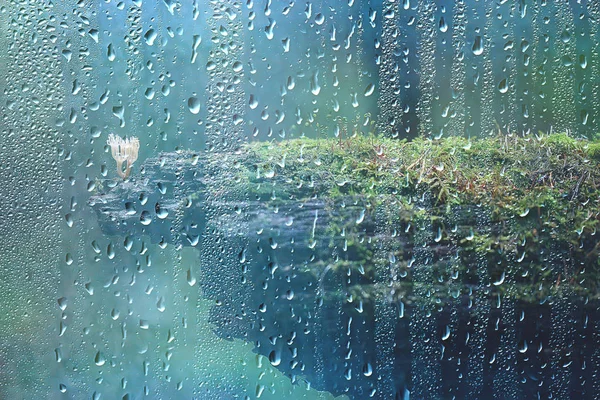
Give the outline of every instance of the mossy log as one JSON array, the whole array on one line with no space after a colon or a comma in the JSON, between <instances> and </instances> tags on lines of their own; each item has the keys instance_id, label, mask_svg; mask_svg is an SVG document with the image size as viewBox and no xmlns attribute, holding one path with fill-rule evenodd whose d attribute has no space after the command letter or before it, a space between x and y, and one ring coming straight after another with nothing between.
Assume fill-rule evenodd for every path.
<instances>
[{"instance_id":1,"label":"mossy log","mask_svg":"<svg viewBox=\"0 0 600 400\"><path fill-rule=\"evenodd\" d=\"M320 389L357 398L386 398L418 386L406 369L421 368L415 352L403 351L404 341L392 340L388 347L382 338L417 332L433 335L449 357L469 359L464 344L453 343L440 321L453 320L459 332L473 330L472 321L503 315L505 306L542 312L548 304L570 302L586 308L598 298L600 280L598 224L600 220L600 144L561 135L525 138L505 136L473 140L452 137L434 141L420 139L408 142L369 137L321 140L299 139L276 143L249 143L233 153L164 153L143 163L140 174L127 181L110 181L89 201L96 210L103 230L109 235L149 235L153 241L198 247L201 255L203 295L216 301L211 317L221 336L242 338L256 343L256 350L293 378L300 375ZM448 363L442 392L456 383L456 367ZM482 382L493 382L501 370L475 365L485 371ZM486 389L484 383L479 388L454 387L454 392L469 396ZM438 323L418 323L420 316L438 312ZM354 357L348 358L347 349L339 343L342 337L353 343ZM501 333L487 329L488 344ZM543 363L553 355L538 355L539 366ZM393 318L393 323L382 325L382 318ZM529 374L547 374L541 368ZM384 368L382 359L394 360ZM422 377L424 383L438 379Z\"/></svg>"},{"instance_id":2,"label":"mossy log","mask_svg":"<svg viewBox=\"0 0 600 400\"><path fill-rule=\"evenodd\" d=\"M144 163L141 175L127 182L110 182L111 190L92 197L91 202L98 212L103 229L110 234L148 234L157 241L170 242L178 240L184 245L197 245L207 223L222 232L246 236L250 242L269 231L279 230L280 254L293 237L295 249L308 248L321 255L305 265L306 272L319 276L328 264L332 270L363 267L366 282L378 283L373 271L379 263L389 264L392 283L402 293L417 284L440 286L489 284L490 291L504 291L537 299L566 291L593 296L598 295L598 256L600 237L596 233L600 217L600 155L598 143L572 139L564 134L536 138L498 137L470 141L454 137L436 141L418 140L410 142L365 138L319 140L299 139L276 143L250 143L234 154L164 153ZM417 282L412 275L416 268L414 248L426 248L431 260L426 268L432 271L436 282ZM378 260L374 244L377 240L395 248ZM363 285L355 292L373 296ZM337 248L334 258L324 256ZM481 270L483 259L488 266Z\"/></svg>"}]
</instances>

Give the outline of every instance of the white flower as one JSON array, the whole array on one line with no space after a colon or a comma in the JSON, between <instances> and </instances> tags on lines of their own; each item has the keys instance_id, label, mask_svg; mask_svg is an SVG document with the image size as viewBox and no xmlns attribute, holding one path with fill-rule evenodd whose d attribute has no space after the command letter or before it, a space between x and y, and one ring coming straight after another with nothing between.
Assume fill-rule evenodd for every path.
<instances>
[{"instance_id":1,"label":"white flower","mask_svg":"<svg viewBox=\"0 0 600 400\"><path fill-rule=\"evenodd\" d=\"M117 161L117 173L121 178L126 179L130 174L132 164L137 160L140 144L137 137L133 137L124 139L119 136L110 133L107 142L107 143L111 148L112 157ZM126 163L125 172L122 166L125 161Z\"/></svg>"}]
</instances>

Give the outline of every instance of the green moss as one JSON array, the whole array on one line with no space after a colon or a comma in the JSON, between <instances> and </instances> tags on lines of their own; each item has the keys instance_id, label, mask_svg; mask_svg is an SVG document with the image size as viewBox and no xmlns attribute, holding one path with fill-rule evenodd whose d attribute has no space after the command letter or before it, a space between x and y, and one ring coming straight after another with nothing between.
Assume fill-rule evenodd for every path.
<instances>
[{"instance_id":1,"label":"green moss","mask_svg":"<svg viewBox=\"0 0 600 400\"><path fill-rule=\"evenodd\" d=\"M591 159L596 160L600 160L600 143L595 142L593 143L588 143L586 148L585 149L586 153Z\"/></svg>"},{"instance_id":2,"label":"green moss","mask_svg":"<svg viewBox=\"0 0 600 400\"><path fill-rule=\"evenodd\" d=\"M221 156L208 161L223 168L219 175L231 177L225 185L215 185L213 195L241 194L268 207L276 207L293 202L323 201L332 216L349 203L361 208L371 222L360 225L346 215L331 217L326 233L330 238L327 249L322 249L321 263L332 263L334 271L362 267L374 288L378 278L376 272L389 263L387 253L382 257L370 241L357 239L375 235L374 230L396 231L403 236L404 248L396 249L399 272L414 288L429 284L422 279L437 279L437 284L448 287L458 284L453 275L460 276L463 284L469 282L490 286L489 293L511 294L520 298L537 299L562 293L576 293L597 296L600 291L600 270L597 259L600 237L596 232L600 219L600 171L596 161L600 156L600 143L575 139L565 134L526 138L507 136L479 139L449 137L434 141L421 138L408 142L369 136L344 139L298 139L275 143L251 142L225 164ZM413 271L407 264L416 248L426 248L433 266L426 272ZM342 256L327 260L332 248L338 247L343 233L346 242ZM505 274L507 284L492 284ZM442 253L449 251L457 255L453 261ZM306 267L319 270L314 262ZM371 285L361 285L363 293Z\"/></svg>"}]
</instances>

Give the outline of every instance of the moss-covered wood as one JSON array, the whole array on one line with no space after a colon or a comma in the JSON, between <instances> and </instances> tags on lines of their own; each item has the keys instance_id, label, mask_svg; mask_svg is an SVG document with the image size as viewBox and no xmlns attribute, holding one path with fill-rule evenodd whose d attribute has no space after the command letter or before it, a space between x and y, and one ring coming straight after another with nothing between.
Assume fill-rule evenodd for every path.
<instances>
[{"instance_id":1,"label":"moss-covered wood","mask_svg":"<svg viewBox=\"0 0 600 400\"><path fill-rule=\"evenodd\" d=\"M235 153L166 153L145 162L141 175L128 182L115 182L111 191L91 199L101 215L111 220L102 223L108 232L116 234L115 223L129 232L141 231L161 241L179 241L185 245L197 245L206 225L225 234L245 235L251 242L269 236L262 232L277 231L280 258L290 248L309 250L302 265L304 272L318 277L354 268L364 277L353 287L346 288L338 295L369 299L382 296L411 297L416 287L430 287L431 298L449 296L472 285L486 289L490 295L506 294L538 302L550 295L575 294L597 297L600 282L598 256L600 246L597 233L600 211L600 144L557 134L537 137L498 136L484 139L446 138L435 141L420 139L408 142L371 137L353 137L345 139L299 139L268 143L249 143ZM171 222L177 220L178 227L174 230ZM317 223L314 219L315 212L320 213Z\"/></svg>"},{"instance_id":2,"label":"moss-covered wood","mask_svg":"<svg viewBox=\"0 0 600 400\"><path fill-rule=\"evenodd\" d=\"M331 215L327 229L331 237L329 247L345 246L332 268L362 265L368 271L387 261L378 259L370 245L361 245L360 240L372 235L389 236L395 232L397 273L407 278L394 279L398 294L410 292L414 284L444 287L468 284L489 286L490 292L507 293L537 301L551 294L575 293L596 296L598 292L598 251L600 247L596 233L599 221L600 143L574 139L563 133L549 136L531 137L501 136L484 139L446 138L436 141L420 139L409 142L367 137L322 140L300 139L274 143L250 143L231 162L223 164L220 157L206 159L208 169L214 168L214 173L230 177L224 184L216 185L214 196L228 196L232 193L273 209L306 202L322 202ZM419 282L411 279L414 247L429 247L433 275L436 282ZM364 296L373 296L381 279L374 279L371 293L363 286L354 288ZM389 282L383 282L382 291L389 292ZM354 212L345 212L346 206L354 206ZM321 259L320 263L329 264L333 260ZM339 243L343 232L345 245Z\"/></svg>"}]
</instances>

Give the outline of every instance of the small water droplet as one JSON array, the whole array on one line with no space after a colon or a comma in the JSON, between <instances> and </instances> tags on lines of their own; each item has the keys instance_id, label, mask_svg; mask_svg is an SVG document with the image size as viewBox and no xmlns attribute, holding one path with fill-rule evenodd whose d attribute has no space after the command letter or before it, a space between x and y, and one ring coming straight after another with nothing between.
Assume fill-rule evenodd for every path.
<instances>
[{"instance_id":1,"label":"small water droplet","mask_svg":"<svg viewBox=\"0 0 600 400\"><path fill-rule=\"evenodd\" d=\"M116 59L116 54L112 44L110 44L108 45L107 54L108 60L112 62L113 61Z\"/></svg>"},{"instance_id":2,"label":"small water droplet","mask_svg":"<svg viewBox=\"0 0 600 400\"><path fill-rule=\"evenodd\" d=\"M523 354L527 352L528 348L528 346L527 341L523 340L519 343L519 349L518 347L519 352Z\"/></svg>"},{"instance_id":3,"label":"small water droplet","mask_svg":"<svg viewBox=\"0 0 600 400\"><path fill-rule=\"evenodd\" d=\"M152 88L147 88L145 91L144 95L148 100L152 100L154 98L155 94L155 90Z\"/></svg>"},{"instance_id":4,"label":"small water droplet","mask_svg":"<svg viewBox=\"0 0 600 400\"><path fill-rule=\"evenodd\" d=\"M506 78L501 80L498 86L499 91L503 94L507 92L508 90L508 83Z\"/></svg>"},{"instance_id":5,"label":"small water droplet","mask_svg":"<svg viewBox=\"0 0 600 400\"><path fill-rule=\"evenodd\" d=\"M192 269L188 269L187 273L187 277L186 278L187 282L190 286L194 286L196 282L196 279L191 270Z\"/></svg>"},{"instance_id":6,"label":"small water droplet","mask_svg":"<svg viewBox=\"0 0 600 400\"><path fill-rule=\"evenodd\" d=\"M451 334L450 327L447 325L446 324L444 332L442 336L442 341L444 341L448 340Z\"/></svg>"},{"instance_id":7,"label":"small water droplet","mask_svg":"<svg viewBox=\"0 0 600 400\"><path fill-rule=\"evenodd\" d=\"M161 219L165 219L167 218L169 214L167 209L165 207L161 207L159 203L156 203L155 206L155 212L158 218Z\"/></svg>"},{"instance_id":8,"label":"small water droplet","mask_svg":"<svg viewBox=\"0 0 600 400\"><path fill-rule=\"evenodd\" d=\"M274 28L276 25L276 21L270 18L269 19L269 25L265 26L265 34L268 40L272 40L274 36Z\"/></svg>"},{"instance_id":9,"label":"small water droplet","mask_svg":"<svg viewBox=\"0 0 600 400\"><path fill-rule=\"evenodd\" d=\"M498 286L502 285L504 283L506 275L504 271L503 271L501 275L497 280L493 282L493 285Z\"/></svg>"},{"instance_id":10,"label":"small water droplet","mask_svg":"<svg viewBox=\"0 0 600 400\"><path fill-rule=\"evenodd\" d=\"M472 49L473 54L477 56L483 54L483 46L482 37L480 36L476 36L474 42Z\"/></svg>"},{"instance_id":11,"label":"small water droplet","mask_svg":"<svg viewBox=\"0 0 600 400\"><path fill-rule=\"evenodd\" d=\"M199 113L201 108L201 104L198 98L196 97L190 97L188 100L188 105L189 111L193 114L197 114Z\"/></svg>"},{"instance_id":12,"label":"small water droplet","mask_svg":"<svg viewBox=\"0 0 600 400\"><path fill-rule=\"evenodd\" d=\"M150 29L144 34L144 38L146 42L149 46L152 46L154 43L157 37L158 36L156 31L154 29Z\"/></svg>"},{"instance_id":13,"label":"small water droplet","mask_svg":"<svg viewBox=\"0 0 600 400\"><path fill-rule=\"evenodd\" d=\"M356 224L360 224L364 221L365 215L366 210L364 209L363 208L360 212L359 216L356 220Z\"/></svg>"},{"instance_id":14,"label":"small water droplet","mask_svg":"<svg viewBox=\"0 0 600 400\"><path fill-rule=\"evenodd\" d=\"M318 71L315 71L311 77L310 82L310 89L312 94L316 96L320 94L321 88L319 84L318 77Z\"/></svg>"},{"instance_id":15,"label":"small water droplet","mask_svg":"<svg viewBox=\"0 0 600 400\"><path fill-rule=\"evenodd\" d=\"M65 311L67 307L68 302L66 297L62 297L58 299L58 304L61 311Z\"/></svg>"},{"instance_id":16,"label":"small water droplet","mask_svg":"<svg viewBox=\"0 0 600 400\"><path fill-rule=\"evenodd\" d=\"M362 371L365 376L371 376L373 372L373 369L371 364L367 362L363 367L363 371Z\"/></svg>"},{"instance_id":17,"label":"small water droplet","mask_svg":"<svg viewBox=\"0 0 600 400\"><path fill-rule=\"evenodd\" d=\"M447 32L448 30L448 25L445 20L443 16L440 18L439 25L439 30L443 33Z\"/></svg>"},{"instance_id":18,"label":"small water droplet","mask_svg":"<svg viewBox=\"0 0 600 400\"><path fill-rule=\"evenodd\" d=\"M104 355L102 352L98 351L95 356L94 361L97 366L102 366L105 364L106 360Z\"/></svg>"},{"instance_id":19,"label":"small water droplet","mask_svg":"<svg viewBox=\"0 0 600 400\"><path fill-rule=\"evenodd\" d=\"M147 211L143 211L140 216L140 220L141 224L146 226L150 224L152 222L152 218L150 213Z\"/></svg>"},{"instance_id":20,"label":"small water droplet","mask_svg":"<svg viewBox=\"0 0 600 400\"><path fill-rule=\"evenodd\" d=\"M156 305L159 312L164 312L166 308L164 299L163 297L159 297L159 298Z\"/></svg>"},{"instance_id":21,"label":"small water droplet","mask_svg":"<svg viewBox=\"0 0 600 400\"><path fill-rule=\"evenodd\" d=\"M206 65L206 70L208 71L212 71L216 69L217 65L215 62L211 61L209 61Z\"/></svg>"},{"instance_id":22,"label":"small water droplet","mask_svg":"<svg viewBox=\"0 0 600 400\"><path fill-rule=\"evenodd\" d=\"M65 215L65 218L67 225L69 228L73 226L74 222L72 215L72 214L69 213Z\"/></svg>"},{"instance_id":23,"label":"small water droplet","mask_svg":"<svg viewBox=\"0 0 600 400\"><path fill-rule=\"evenodd\" d=\"M281 361L281 356L280 351L276 350L273 350L269 355L269 360L273 366L277 366L280 365Z\"/></svg>"},{"instance_id":24,"label":"small water droplet","mask_svg":"<svg viewBox=\"0 0 600 400\"><path fill-rule=\"evenodd\" d=\"M259 103L257 99L254 94L250 94L249 103L250 110L251 109L255 109L258 107Z\"/></svg>"},{"instance_id":25,"label":"small water droplet","mask_svg":"<svg viewBox=\"0 0 600 400\"><path fill-rule=\"evenodd\" d=\"M235 73L240 73L243 69L243 65L240 61L236 61L232 64L232 68Z\"/></svg>"}]
</instances>

